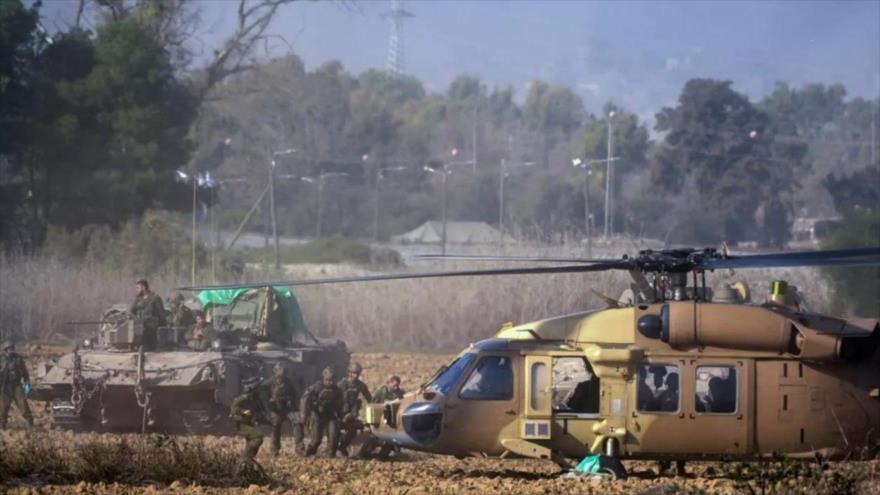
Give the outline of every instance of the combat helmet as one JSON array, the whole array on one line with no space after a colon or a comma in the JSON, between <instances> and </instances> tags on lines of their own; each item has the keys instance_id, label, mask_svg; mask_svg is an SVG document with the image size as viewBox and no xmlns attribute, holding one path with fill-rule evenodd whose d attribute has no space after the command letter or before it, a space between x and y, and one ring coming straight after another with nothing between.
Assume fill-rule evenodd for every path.
<instances>
[{"instance_id":1,"label":"combat helmet","mask_svg":"<svg viewBox=\"0 0 880 495\"><path fill-rule=\"evenodd\" d=\"M334 379L334 375L332 370L330 367L326 367L322 372L321 377L323 381L331 381Z\"/></svg>"},{"instance_id":2,"label":"combat helmet","mask_svg":"<svg viewBox=\"0 0 880 495\"><path fill-rule=\"evenodd\" d=\"M7 340L2 342L2 350L15 349L15 345L13 341L9 340Z\"/></svg>"},{"instance_id":3,"label":"combat helmet","mask_svg":"<svg viewBox=\"0 0 880 495\"><path fill-rule=\"evenodd\" d=\"M362 367L359 363L355 362L351 362L348 368L348 372L351 373L355 373L359 374L362 373Z\"/></svg>"}]
</instances>

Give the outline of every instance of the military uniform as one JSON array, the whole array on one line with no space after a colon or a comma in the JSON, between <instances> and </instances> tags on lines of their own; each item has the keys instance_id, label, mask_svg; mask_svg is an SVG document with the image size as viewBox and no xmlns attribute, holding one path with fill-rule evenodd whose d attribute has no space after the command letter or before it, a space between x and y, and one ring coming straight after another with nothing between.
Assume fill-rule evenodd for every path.
<instances>
[{"instance_id":1,"label":"military uniform","mask_svg":"<svg viewBox=\"0 0 880 495\"><path fill-rule=\"evenodd\" d=\"M402 399L405 394L403 390L399 388L393 391L388 388L386 384L377 389L374 393L372 403L382 403L390 401L398 400Z\"/></svg>"},{"instance_id":2,"label":"military uniform","mask_svg":"<svg viewBox=\"0 0 880 495\"><path fill-rule=\"evenodd\" d=\"M347 449L357 434L363 427L359 418L359 414L361 403L361 395L368 402L372 402L372 397L366 385L358 377L353 380L346 378L339 382L338 386L343 395L343 408L341 426L343 431L339 446L339 450L347 455ZM353 362L349 369L349 373L356 373L360 374L362 370L359 364Z\"/></svg>"},{"instance_id":3,"label":"military uniform","mask_svg":"<svg viewBox=\"0 0 880 495\"><path fill-rule=\"evenodd\" d=\"M276 372L270 385L270 398L269 402L271 414L272 426L272 438L271 451L273 456L277 455L280 449L281 441L281 433L284 422L288 420L291 414L297 411L297 398L298 394L295 387L283 373L283 367L280 372L276 368ZM303 434L301 425L296 421L292 421L294 441L300 451L302 448Z\"/></svg>"},{"instance_id":4,"label":"military uniform","mask_svg":"<svg viewBox=\"0 0 880 495\"><path fill-rule=\"evenodd\" d=\"M231 414L237 423L238 434L245 439L245 446L242 457L243 462L253 462L263 442L263 437L262 432L256 422L255 417L258 411L254 401L260 400L257 396L257 385L251 385L246 391L234 399L231 406Z\"/></svg>"},{"instance_id":5,"label":"military uniform","mask_svg":"<svg viewBox=\"0 0 880 495\"><path fill-rule=\"evenodd\" d=\"M211 342L214 337L214 327L209 323L206 322L200 325L198 324L194 325L187 336L187 345L192 349L198 351L204 351L210 349Z\"/></svg>"},{"instance_id":6,"label":"military uniform","mask_svg":"<svg viewBox=\"0 0 880 495\"><path fill-rule=\"evenodd\" d=\"M316 453L325 434L328 438L328 457L335 457L338 446L338 440L339 420L342 414L342 393L338 387L333 381L332 371L327 367L322 375L322 380L312 385L305 394L308 419L308 427L310 440L305 455L310 456Z\"/></svg>"},{"instance_id":7,"label":"military uniform","mask_svg":"<svg viewBox=\"0 0 880 495\"><path fill-rule=\"evenodd\" d=\"M171 325L177 328L187 330L196 324L196 320L193 311L181 301L175 300L171 309Z\"/></svg>"},{"instance_id":8,"label":"military uniform","mask_svg":"<svg viewBox=\"0 0 880 495\"><path fill-rule=\"evenodd\" d=\"M384 442L371 434L364 442L358 450L357 456L361 458L371 457L376 448L380 448L379 457L383 458L388 456L395 446L389 442ZM402 399L405 393L399 386L396 390L389 389L387 385L383 385L373 393L372 403L382 403Z\"/></svg>"},{"instance_id":9,"label":"military uniform","mask_svg":"<svg viewBox=\"0 0 880 495\"><path fill-rule=\"evenodd\" d=\"M141 321L143 325L143 334L142 341L145 350L155 350L157 343L157 337L158 327L165 325L166 323L164 306L160 297L154 293L149 291L141 295L136 297L129 310L130 314L136 319Z\"/></svg>"},{"instance_id":10,"label":"military uniform","mask_svg":"<svg viewBox=\"0 0 880 495\"><path fill-rule=\"evenodd\" d=\"M14 401L22 415L29 425L33 426L33 418L27 400L23 384L29 384L29 375L23 358L14 351L14 346L11 342L3 343L3 354L0 354L0 429L6 429L9 410Z\"/></svg>"}]
</instances>

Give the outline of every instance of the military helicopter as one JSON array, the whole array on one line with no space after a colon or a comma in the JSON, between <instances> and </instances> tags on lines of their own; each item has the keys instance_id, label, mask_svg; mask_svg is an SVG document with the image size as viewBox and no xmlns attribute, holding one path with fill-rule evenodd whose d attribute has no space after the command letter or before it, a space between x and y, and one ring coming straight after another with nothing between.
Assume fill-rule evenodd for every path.
<instances>
[{"instance_id":1,"label":"military helicopter","mask_svg":"<svg viewBox=\"0 0 880 495\"><path fill-rule=\"evenodd\" d=\"M428 256L432 259L552 262L566 265L380 275L361 277L270 282L274 285L297 286L417 278L629 271L635 281L632 302L517 325L506 324L491 338L472 344L422 386L399 401L367 406L363 420L380 439L410 449L460 457L485 456L548 459L566 467L569 459L599 454L606 469L616 476L626 476L621 460L636 459L671 461L783 455L794 458L839 458L877 448L880 435L880 325L877 320L847 319L807 312L784 281L774 282L770 298L765 304L747 304L732 297L716 303L706 284L706 271L767 267L880 265L880 248L836 250L736 256L712 248L647 251L621 259Z\"/></svg>"}]
</instances>

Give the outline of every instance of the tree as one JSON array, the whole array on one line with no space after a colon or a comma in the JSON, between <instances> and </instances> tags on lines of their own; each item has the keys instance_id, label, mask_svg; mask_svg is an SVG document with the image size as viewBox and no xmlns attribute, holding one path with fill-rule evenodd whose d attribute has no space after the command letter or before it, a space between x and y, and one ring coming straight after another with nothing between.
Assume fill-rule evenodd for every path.
<instances>
[{"instance_id":1,"label":"tree","mask_svg":"<svg viewBox=\"0 0 880 495\"><path fill-rule=\"evenodd\" d=\"M0 0L0 177L6 175L14 179L0 183L0 239L6 246L28 249L40 240L33 236L33 224L38 222L36 207L33 201L33 178L22 174L24 167L23 158L25 151L23 130L32 116L34 99L32 81L38 54L45 44L38 31L39 2L34 3L30 8L25 8L19 0Z\"/></svg>"},{"instance_id":2,"label":"tree","mask_svg":"<svg viewBox=\"0 0 880 495\"><path fill-rule=\"evenodd\" d=\"M525 126L536 135L539 155L536 157L541 165L545 168L549 167L551 149L561 142L568 143L574 132L580 127L586 116L582 100L568 88L559 86L551 86L541 81L535 81L530 86L523 109L523 118Z\"/></svg>"},{"instance_id":3,"label":"tree","mask_svg":"<svg viewBox=\"0 0 880 495\"><path fill-rule=\"evenodd\" d=\"M41 61L46 68L39 80L42 102L30 131L31 154L28 161L40 181L39 194L45 221L63 228L76 228L92 223L116 226L156 206L179 207L187 203L183 186L174 182L174 170L185 165L189 157L188 129L195 115L195 102L185 85L176 79L167 54L152 34L133 18L102 25L93 40L83 31L73 30L44 51Z\"/></svg>"},{"instance_id":4,"label":"tree","mask_svg":"<svg viewBox=\"0 0 880 495\"><path fill-rule=\"evenodd\" d=\"M797 178L804 168L805 144L776 140L769 116L752 105L746 97L733 90L730 81L695 79L686 84L675 108L664 108L657 116L656 130L666 136L659 146L651 163L652 182L662 193L679 195L687 180L692 179L696 202L686 206L697 214L705 214L718 219L717 228L705 239L681 239L688 242L716 242L723 240L733 243L747 239L758 239L760 228L779 228L779 218L766 225L759 225L756 219L757 209L778 197L790 202L789 196L797 187Z\"/></svg>"}]
</instances>

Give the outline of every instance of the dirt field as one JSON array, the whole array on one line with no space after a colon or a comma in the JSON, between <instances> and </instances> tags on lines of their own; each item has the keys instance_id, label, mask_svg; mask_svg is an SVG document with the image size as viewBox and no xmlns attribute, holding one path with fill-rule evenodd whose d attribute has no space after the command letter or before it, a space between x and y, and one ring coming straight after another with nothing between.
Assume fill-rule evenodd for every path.
<instances>
[{"instance_id":1,"label":"dirt field","mask_svg":"<svg viewBox=\"0 0 880 495\"><path fill-rule=\"evenodd\" d=\"M742 471L755 467L741 464L689 463L687 477L656 476L654 464L639 462L626 463L631 475L627 481L608 481L560 478L558 468L549 462L523 460L459 459L406 452L400 459L388 462L321 458L300 459L293 455L291 440L285 439L282 456L275 461L269 456L267 440L257 458L274 481L266 486L198 486L178 482L158 483L146 479L135 484L109 484L81 482L77 484L47 485L39 475L5 480L0 490L18 494L63 493L131 494L138 493L327 493L336 494L519 493L528 494L573 493L633 493L656 494L683 493L761 493L761 483L744 481L749 476ZM765 477L767 493L880 493L880 461L836 463L825 469L780 467ZM452 356L448 355L375 353L356 353L354 358L365 367L364 380L374 389L391 373L400 374L405 389L414 389ZM12 431L4 432L0 438L0 462L16 444L27 442L24 437L31 435L78 456L84 442L119 439L115 437L95 434L76 434L50 430L47 412L34 402L34 412L44 432L28 434L17 412L12 412ZM241 441L235 438L208 437L196 440L214 451L228 453L227 459L232 458L241 449ZM126 436L133 446L142 441L137 435Z\"/></svg>"}]
</instances>

